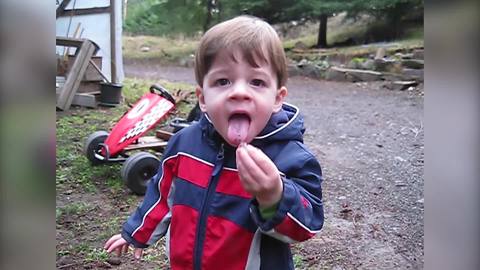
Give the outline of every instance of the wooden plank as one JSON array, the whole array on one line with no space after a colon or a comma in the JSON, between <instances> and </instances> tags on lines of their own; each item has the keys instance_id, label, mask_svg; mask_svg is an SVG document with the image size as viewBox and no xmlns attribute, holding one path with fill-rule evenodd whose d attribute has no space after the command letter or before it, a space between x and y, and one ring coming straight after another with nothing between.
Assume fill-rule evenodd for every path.
<instances>
[{"instance_id":1,"label":"wooden plank","mask_svg":"<svg viewBox=\"0 0 480 270\"><path fill-rule=\"evenodd\" d=\"M160 149L167 146L168 142L167 141L161 140L157 138L154 136L145 136L139 138L137 143L129 145L123 149L126 151L144 149Z\"/></svg>"},{"instance_id":2,"label":"wooden plank","mask_svg":"<svg viewBox=\"0 0 480 270\"><path fill-rule=\"evenodd\" d=\"M84 42L88 40L91 43L95 46L95 50L93 54L94 55L95 55L99 48L97 44L96 45L93 41L83 38L75 38L69 37L57 36L56 39L56 45L59 46L73 47L80 48ZM76 51L75 55L77 53Z\"/></svg>"},{"instance_id":3,"label":"wooden plank","mask_svg":"<svg viewBox=\"0 0 480 270\"><path fill-rule=\"evenodd\" d=\"M101 66L102 62L102 56L92 56L92 57L85 73L84 77L82 78L82 82L98 82L102 81L104 75L100 73ZM68 61L64 61L61 57L57 60L57 71L56 76L65 76L71 68L76 58L72 55L68 55Z\"/></svg>"},{"instance_id":4,"label":"wooden plank","mask_svg":"<svg viewBox=\"0 0 480 270\"><path fill-rule=\"evenodd\" d=\"M64 110L68 110L71 104L75 94L88 66L90 59L95 51L96 47L90 40L84 40L79 50L77 50L76 59L70 71L67 75L67 78L62 88L59 96L57 100L57 108Z\"/></svg>"},{"instance_id":5,"label":"wooden plank","mask_svg":"<svg viewBox=\"0 0 480 270\"><path fill-rule=\"evenodd\" d=\"M80 93L75 94L71 104L72 105L82 106L92 108L97 108L99 103L100 92L96 92ZM60 91L56 90L58 91L56 93L57 99L60 94Z\"/></svg>"},{"instance_id":6,"label":"wooden plank","mask_svg":"<svg viewBox=\"0 0 480 270\"><path fill-rule=\"evenodd\" d=\"M56 18L58 18L64 14L66 6L72 1L70 0L63 0L57 8L56 11Z\"/></svg>"},{"instance_id":7,"label":"wooden plank","mask_svg":"<svg viewBox=\"0 0 480 270\"><path fill-rule=\"evenodd\" d=\"M101 87L100 82L90 82L82 81L79 86L77 90L77 93L84 93L95 92L99 92L101 91Z\"/></svg>"},{"instance_id":8,"label":"wooden plank","mask_svg":"<svg viewBox=\"0 0 480 270\"><path fill-rule=\"evenodd\" d=\"M74 105L86 107L91 108L97 108L99 103L99 97L100 93L97 94L99 95L95 95L83 93L77 93L79 94L75 94L71 104Z\"/></svg>"},{"instance_id":9,"label":"wooden plank","mask_svg":"<svg viewBox=\"0 0 480 270\"><path fill-rule=\"evenodd\" d=\"M170 139L174 134L174 133L163 130L156 130L156 137L166 141Z\"/></svg>"},{"instance_id":10,"label":"wooden plank","mask_svg":"<svg viewBox=\"0 0 480 270\"><path fill-rule=\"evenodd\" d=\"M116 50L116 23L115 8L115 4L116 0L110 0L110 45L111 49L110 53L111 59L110 64L111 62L111 78L110 82L114 84L118 84L116 69L116 55L117 57Z\"/></svg>"},{"instance_id":11,"label":"wooden plank","mask_svg":"<svg viewBox=\"0 0 480 270\"><path fill-rule=\"evenodd\" d=\"M56 45L61 46L66 46L77 47L77 48L81 47L84 41L88 39L79 38L75 38L58 36L56 38Z\"/></svg>"},{"instance_id":12,"label":"wooden plank","mask_svg":"<svg viewBox=\"0 0 480 270\"><path fill-rule=\"evenodd\" d=\"M58 15L58 11L57 14L57 18L61 17L80 16L84 15L103 14L110 13L110 7L95 7L91 8L86 8L70 10L65 10Z\"/></svg>"}]
</instances>

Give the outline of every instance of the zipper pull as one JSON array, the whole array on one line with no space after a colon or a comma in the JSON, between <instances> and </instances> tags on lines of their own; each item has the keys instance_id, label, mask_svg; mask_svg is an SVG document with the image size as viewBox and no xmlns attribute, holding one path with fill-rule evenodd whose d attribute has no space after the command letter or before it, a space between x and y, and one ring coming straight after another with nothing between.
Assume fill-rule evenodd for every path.
<instances>
[{"instance_id":1,"label":"zipper pull","mask_svg":"<svg viewBox=\"0 0 480 270\"><path fill-rule=\"evenodd\" d=\"M223 167L224 151L224 144L222 143L220 147L220 150L217 155L216 160L214 167L214 169L212 173L212 177L216 177L221 171Z\"/></svg>"},{"instance_id":2,"label":"zipper pull","mask_svg":"<svg viewBox=\"0 0 480 270\"><path fill-rule=\"evenodd\" d=\"M218 154L217 155L217 160L223 160L224 156L224 143L221 143L220 148L220 150Z\"/></svg>"}]
</instances>

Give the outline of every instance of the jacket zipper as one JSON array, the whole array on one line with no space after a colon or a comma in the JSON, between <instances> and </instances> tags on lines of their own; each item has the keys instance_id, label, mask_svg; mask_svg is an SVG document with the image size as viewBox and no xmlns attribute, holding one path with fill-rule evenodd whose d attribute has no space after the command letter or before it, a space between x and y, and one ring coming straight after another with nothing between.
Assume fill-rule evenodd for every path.
<instances>
[{"instance_id":1,"label":"jacket zipper","mask_svg":"<svg viewBox=\"0 0 480 270\"><path fill-rule=\"evenodd\" d=\"M217 155L210 181L208 185L206 194L202 203L200 216L196 231L196 235L194 251L194 260L193 265L195 270L201 270L203 251L204 240L205 240L207 218L209 213L209 206L215 192L223 166L224 160L224 144L222 143L219 151Z\"/></svg>"}]
</instances>

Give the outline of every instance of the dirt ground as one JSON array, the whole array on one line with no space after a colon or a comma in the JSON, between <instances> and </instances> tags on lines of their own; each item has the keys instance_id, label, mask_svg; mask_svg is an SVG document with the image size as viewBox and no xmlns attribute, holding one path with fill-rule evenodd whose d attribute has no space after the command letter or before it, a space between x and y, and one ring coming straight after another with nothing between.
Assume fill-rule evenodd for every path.
<instances>
[{"instance_id":1,"label":"dirt ground","mask_svg":"<svg viewBox=\"0 0 480 270\"><path fill-rule=\"evenodd\" d=\"M384 87L385 82L363 83L346 83L319 81L302 77L289 78L287 101L299 107L305 118L305 143L316 155L321 163L324 175L323 190L325 210L325 225L321 232L313 239L293 246L295 254L294 261L298 269L423 269L423 218L424 214L423 193L424 136L423 127L423 84L413 90L393 91ZM57 206L73 200L94 202L91 210L96 215L68 216L59 221L62 229L57 229L57 248L75 245L86 239L98 243L99 251L108 234L103 231L106 227L97 221L115 220L119 225L140 199L126 202L119 196L110 196L106 187L104 193L80 194L66 190L57 190ZM119 266L103 263L77 264L73 254L57 254L57 264L62 269L104 268L125 269L168 269L165 257L137 262L129 257L122 258ZM125 73L130 77L155 78L194 83L193 70L188 68L159 66L126 62ZM161 242L156 249L164 250ZM146 253L154 253L155 247ZM78 226L78 219L83 221Z\"/></svg>"}]
</instances>

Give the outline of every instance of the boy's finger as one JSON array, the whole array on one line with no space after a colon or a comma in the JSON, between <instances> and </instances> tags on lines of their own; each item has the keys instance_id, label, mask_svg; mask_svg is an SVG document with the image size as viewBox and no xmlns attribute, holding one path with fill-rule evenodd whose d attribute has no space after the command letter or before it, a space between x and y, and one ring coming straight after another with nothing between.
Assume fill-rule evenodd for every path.
<instances>
[{"instance_id":1,"label":"boy's finger","mask_svg":"<svg viewBox=\"0 0 480 270\"><path fill-rule=\"evenodd\" d=\"M239 157L237 160L237 166L238 172L241 182L243 186L246 191L250 192L254 191L258 189L258 185L257 181L259 180L259 176L255 175L254 176L253 170L246 165L245 166L246 159L250 159L249 157L243 158Z\"/></svg>"},{"instance_id":2,"label":"boy's finger","mask_svg":"<svg viewBox=\"0 0 480 270\"><path fill-rule=\"evenodd\" d=\"M129 245L127 244L123 246L123 253L126 254L128 253Z\"/></svg>"},{"instance_id":3,"label":"boy's finger","mask_svg":"<svg viewBox=\"0 0 480 270\"><path fill-rule=\"evenodd\" d=\"M118 248L119 249L120 249L127 243L122 239L124 238L119 238L121 239L118 239L108 247L107 252L109 253Z\"/></svg>"},{"instance_id":4,"label":"boy's finger","mask_svg":"<svg viewBox=\"0 0 480 270\"><path fill-rule=\"evenodd\" d=\"M238 149L237 150L237 163L240 162L242 166L241 165L241 169L245 174L247 173L251 176L251 180L256 181L260 180L265 178L266 176L264 173L255 162L252 158L248 151L247 147L242 147Z\"/></svg>"},{"instance_id":5,"label":"boy's finger","mask_svg":"<svg viewBox=\"0 0 480 270\"><path fill-rule=\"evenodd\" d=\"M143 251L143 249L139 248L135 248L134 252L134 256L136 259L140 259L142 255Z\"/></svg>"},{"instance_id":6,"label":"boy's finger","mask_svg":"<svg viewBox=\"0 0 480 270\"><path fill-rule=\"evenodd\" d=\"M248 170L245 169L243 163L242 165L242 161L237 159L237 167L240 180L243 186L246 191L251 191L255 189L255 181L252 180L252 178L249 173Z\"/></svg>"},{"instance_id":7,"label":"boy's finger","mask_svg":"<svg viewBox=\"0 0 480 270\"><path fill-rule=\"evenodd\" d=\"M117 241L113 243L107 247L107 252L110 253L118 247L118 245Z\"/></svg>"},{"instance_id":8,"label":"boy's finger","mask_svg":"<svg viewBox=\"0 0 480 270\"><path fill-rule=\"evenodd\" d=\"M278 174L278 171L276 167L267 155L266 155L259 149L251 145L247 145L246 149L248 150L249 155L254 162L266 176L271 175Z\"/></svg>"},{"instance_id":9,"label":"boy's finger","mask_svg":"<svg viewBox=\"0 0 480 270\"><path fill-rule=\"evenodd\" d=\"M115 249L117 257L120 257L122 253L123 247L124 246L120 246Z\"/></svg>"},{"instance_id":10,"label":"boy's finger","mask_svg":"<svg viewBox=\"0 0 480 270\"><path fill-rule=\"evenodd\" d=\"M106 249L120 237L122 236L119 234L118 234L113 236L109 239L108 239L104 246L104 249Z\"/></svg>"}]
</instances>

